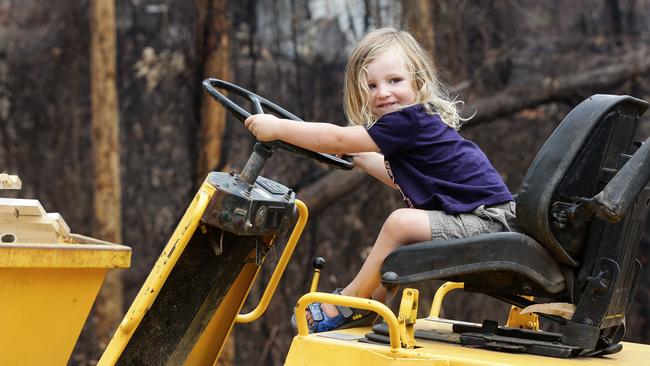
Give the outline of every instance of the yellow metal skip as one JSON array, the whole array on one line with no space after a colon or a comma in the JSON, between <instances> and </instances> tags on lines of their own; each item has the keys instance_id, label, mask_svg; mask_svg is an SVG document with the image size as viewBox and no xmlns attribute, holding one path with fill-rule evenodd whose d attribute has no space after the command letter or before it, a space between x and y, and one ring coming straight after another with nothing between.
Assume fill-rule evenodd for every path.
<instances>
[{"instance_id":1,"label":"yellow metal skip","mask_svg":"<svg viewBox=\"0 0 650 366\"><path fill-rule=\"evenodd\" d=\"M28 270L0 269L0 365L66 365L105 275L107 269L34 269Z\"/></svg>"},{"instance_id":2,"label":"yellow metal skip","mask_svg":"<svg viewBox=\"0 0 650 366\"><path fill-rule=\"evenodd\" d=\"M130 265L131 249L125 246L114 244L50 243L48 244L0 244L0 365L66 365L68 360L101 285L107 270L113 268L125 268Z\"/></svg>"}]
</instances>

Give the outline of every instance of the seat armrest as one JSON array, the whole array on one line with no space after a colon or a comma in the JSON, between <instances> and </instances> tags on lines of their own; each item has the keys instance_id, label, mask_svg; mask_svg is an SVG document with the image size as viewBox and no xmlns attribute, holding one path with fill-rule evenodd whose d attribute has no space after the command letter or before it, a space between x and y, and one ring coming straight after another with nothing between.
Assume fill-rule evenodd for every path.
<instances>
[{"instance_id":1,"label":"seat armrest","mask_svg":"<svg viewBox=\"0 0 650 366\"><path fill-rule=\"evenodd\" d=\"M609 222L616 223L622 219L630 206L635 200L641 191L646 185L650 179L650 137L642 145L615 175L600 193L595 196L594 200L597 204L595 208L596 216Z\"/></svg>"}]
</instances>

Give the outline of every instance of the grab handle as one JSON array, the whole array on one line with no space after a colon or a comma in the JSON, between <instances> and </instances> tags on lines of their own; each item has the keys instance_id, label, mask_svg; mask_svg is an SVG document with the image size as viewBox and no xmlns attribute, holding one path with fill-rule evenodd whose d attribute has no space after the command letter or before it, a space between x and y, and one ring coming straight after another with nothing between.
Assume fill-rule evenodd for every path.
<instances>
[{"instance_id":1,"label":"grab handle","mask_svg":"<svg viewBox=\"0 0 650 366\"><path fill-rule=\"evenodd\" d=\"M373 300L341 295L316 292L312 292L304 295L299 299L295 308L294 308L299 336L306 336L309 334L306 316L304 309L311 303L319 302L345 306L368 310L372 311L380 315L388 326L389 330L390 344L390 351L396 353L400 351L401 347L399 327L397 319L391 310L385 305L380 302ZM298 314L302 311L302 315Z\"/></svg>"},{"instance_id":2,"label":"grab handle","mask_svg":"<svg viewBox=\"0 0 650 366\"><path fill-rule=\"evenodd\" d=\"M299 216L298 220L294 228L287 244L281 256L270 280L256 308L250 312L245 314L239 314L235 319L237 323L249 323L259 318L266 310L281 278L291 257L307 221L308 213L306 205L301 200L296 200L295 203L298 210Z\"/></svg>"}]
</instances>

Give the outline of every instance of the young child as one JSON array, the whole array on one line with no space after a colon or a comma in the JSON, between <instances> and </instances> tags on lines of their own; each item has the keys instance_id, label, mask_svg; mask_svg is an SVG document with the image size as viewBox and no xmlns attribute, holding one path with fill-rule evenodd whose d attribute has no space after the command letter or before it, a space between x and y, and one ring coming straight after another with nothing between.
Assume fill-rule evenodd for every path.
<instances>
[{"instance_id":1,"label":"young child","mask_svg":"<svg viewBox=\"0 0 650 366\"><path fill-rule=\"evenodd\" d=\"M322 153L352 155L355 166L402 193L408 207L396 210L389 215L359 273L347 287L334 291L344 295L383 300L386 293L380 282L380 266L389 253L402 245L419 242L465 237L483 233L513 230L515 214L513 198L500 176L477 145L462 138L456 131L463 120L456 109L458 103L449 98L439 83L430 57L410 33L389 28L370 31L354 49L346 65L344 98L346 118L356 126L342 127L328 123L298 123L266 114L253 115L245 121L246 127L261 141L280 140ZM366 319L366 313L355 309L327 304L313 304L307 314L311 332L321 332L354 325Z\"/></svg>"}]
</instances>

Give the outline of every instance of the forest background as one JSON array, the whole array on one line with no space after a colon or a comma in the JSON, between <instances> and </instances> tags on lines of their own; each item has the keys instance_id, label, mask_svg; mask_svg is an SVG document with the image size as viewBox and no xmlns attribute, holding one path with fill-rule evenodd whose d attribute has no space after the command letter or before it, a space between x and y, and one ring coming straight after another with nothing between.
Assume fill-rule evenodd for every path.
<instances>
[{"instance_id":1,"label":"forest background","mask_svg":"<svg viewBox=\"0 0 650 366\"><path fill-rule=\"evenodd\" d=\"M201 79L211 76L228 80L266 97L305 119L345 124L341 101L343 69L348 52L368 29L387 26L411 30L434 57L442 79L466 106L465 113L477 115L461 129L461 134L481 146L513 192L518 190L525 172L539 148L570 109L595 93L627 94L650 100L649 72L650 0L505 0L501 1L347 0L197 0L193 1L111 0L0 0L0 170L22 177L23 190L2 196L38 198L49 212L60 212L74 232L123 243L133 248L132 268L109 275L69 364L94 364L201 182L210 170L240 171L253 147L254 138L202 90ZM319 287L326 291L345 285L357 271L388 213L402 206L401 197L381 184L356 172L337 172L304 158L282 152L275 155L262 174L293 188L310 209L310 221L267 314L254 324L236 325L225 362L241 365L281 365L293 334L288 321L294 302L309 288L311 258L320 255L329 260ZM477 321L487 318L505 321L508 307L479 294L451 294L443 315ZM626 340L650 344L650 272L646 269L628 319ZM273 266L266 264L248 302L256 304ZM422 284L421 315L427 313L431 293L440 283ZM648 267L650 251L647 234L639 255L644 267ZM646 116L639 140L650 134Z\"/></svg>"}]
</instances>

